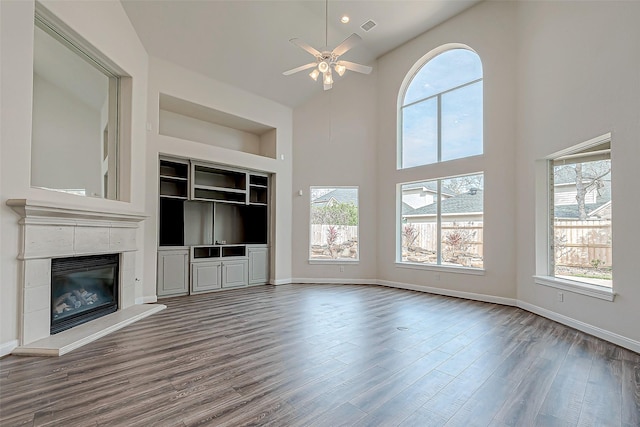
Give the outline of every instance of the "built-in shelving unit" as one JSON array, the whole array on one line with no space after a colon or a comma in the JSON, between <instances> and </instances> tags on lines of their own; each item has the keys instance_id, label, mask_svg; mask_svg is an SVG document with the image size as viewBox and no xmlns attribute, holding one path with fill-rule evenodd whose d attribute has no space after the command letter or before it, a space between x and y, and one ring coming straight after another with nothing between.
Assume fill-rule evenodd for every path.
<instances>
[{"instance_id":1,"label":"built-in shelving unit","mask_svg":"<svg viewBox=\"0 0 640 427\"><path fill-rule=\"evenodd\" d=\"M269 185L269 175L261 172L245 170L208 163L196 160L161 158L159 172L159 211L158 296L164 296L216 291L225 288L268 283L269 251L268 247Z\"/></svg>"},{"instance_id":2,"label":"built-in shelving unit","mask_svg":"<svg viewBox=\"0 0 640 427\"><path fill-rule=\"evenodd\" d=\"M188 197L188 179L189 167L188 163L182 163L174 161L161 160L160 165L160 189L159 193L161 198L172 198L186 200Z\"/></svg>"}]
</instances>

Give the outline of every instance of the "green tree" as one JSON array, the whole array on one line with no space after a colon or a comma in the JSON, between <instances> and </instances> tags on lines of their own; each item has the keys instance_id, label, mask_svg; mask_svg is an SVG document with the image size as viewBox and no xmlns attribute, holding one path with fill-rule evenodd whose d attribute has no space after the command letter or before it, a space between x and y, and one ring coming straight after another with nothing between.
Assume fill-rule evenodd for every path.
<instances>
[{"instance_id":1,"label":"green tree","mask_svg":"<svg viewBox=\"0 0 640 427\"><path fill-rule=\"evenodd\" d=\"M321 206L312 206L311 212L312 216L311 220L312 224L320 224L346 226L353 226L358 225L358 208L354 203L351 202L347 203L334 203Z\"/></svg>"}]
</instances>

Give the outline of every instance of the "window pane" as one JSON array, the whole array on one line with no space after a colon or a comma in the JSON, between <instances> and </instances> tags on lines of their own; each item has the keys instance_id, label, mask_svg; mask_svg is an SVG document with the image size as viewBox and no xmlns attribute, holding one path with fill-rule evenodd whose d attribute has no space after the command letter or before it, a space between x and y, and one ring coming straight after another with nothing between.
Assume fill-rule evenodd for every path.
<instances>
[{"instance_id":1,"label":"window pane","mask_svg":"<svg viewBox=\"0 0 640 427\"><path fill-rule=\"evenodd\" d=\"M483 174L472 175L406 184L401 185L401 219L400 230L402 239L400 261L405 262L427 264L438 264L458 267L483 268ZM440 217L438 217L438 204L440 204Z\"/></svg>"},{"instance_id":2,"label":"window pane","mask_svg":"<svg viewBox=\"0 0 640 427\"><path fill-rule=\"evenodd\" d=\"M428 264L437 264L437 248L438 244L437 223L437 205L438 201L437 190L437 181L427 181L401 185L402 218L401 231L402 235L401 256L401 261L406 262Z\"/></svg>"},{"instance_id":3,"label":"window pane","mask_svg":"<svg viewBox=\"0 0 640 427\"><path fill-rule=\"evenodd\" d=\"M326 187L311 187L311 222L309 260L351 260L359 260L358 235L358 187L350 187L330 188Z\"/></svg>"},{"instance_id":4,"label":"window pane","mask_svg":"<svg viewBox=\"0 0 640 427\"><path fill-rule=\"evenodd\" d=\"M482 154L483 150L483 94L482 81L471 85L460 88L442 95L442 113L442 152L441 161L445 161Z\"/></svg>"},{"instance_id":5,"label":"window pane","mask_svg":"<svg viewBox=\"0 0 640 427\"><path fill-rule=\"evenodd\" d=\"M442 53L425 64L416 74L408 87L403 102L403 106L445 91L469 82L482 78L482 64L477 54L467 49L453 49Z\"/></svg>"},{"instance_id":6,"label":"window pane","mask_svg":"<svg viewBox=\"0 0 640 427\"><path fill-rule=\"evenodd\" d=\"M437 142L438 138L437 121L437 99L434 98L408 107L403 108L402 125L402 167L405 168L433 163L437 163Z\"/></svg>"},{"instance_id":7,"label":"window pane","mask_svg":"<svg viewBox=\"0 0 640 427\"><path fill-rule=\"evenodd\" d=\"M441 234L442 238L442 264L455 266L479 268L483 268L483 174L451 178L442 180Z\"/></svg>"},{"instance_id":8,"label":"window pane","mask_svg":"<svg viewBox=\"0 0 640 427\"><path fill-rule=\"evenodd\" d=\"M563 164L553 166L553 204L554 208L553 233L553 274L558 277L611 288L612 284L612 247L611 230L612 226L611 193L611 160L607 158L602 160L586 161L567 161ZM609 157L608 153L603 157Z\"/></svg>"}]
</instances>

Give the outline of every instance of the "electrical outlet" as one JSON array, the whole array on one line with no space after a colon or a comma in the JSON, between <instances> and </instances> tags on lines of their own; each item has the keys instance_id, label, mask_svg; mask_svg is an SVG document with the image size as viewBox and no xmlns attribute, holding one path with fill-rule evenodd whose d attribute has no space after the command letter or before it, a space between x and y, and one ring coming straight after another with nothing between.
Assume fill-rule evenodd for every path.
<instances>
[{"instance_id":1,"label":"electrical outlet","mask_svg":"<svg viewBox=\"0 0 640 427\"><path fill-rule=\"evenodd\" d=\"M564 298L564 296L563 292L558 292L557 294L557 298L558 302L563 302Z\"/></svg>"},{"instance_id":2,"label":"electrical outlet","mask_svg":"<svg viewBox=\"0 0 640 427\"><path fill-rule=\"evenodd\" d=\"M340 272L344 272L344 266L340 266Z\"/></svg>"}]
</instances>

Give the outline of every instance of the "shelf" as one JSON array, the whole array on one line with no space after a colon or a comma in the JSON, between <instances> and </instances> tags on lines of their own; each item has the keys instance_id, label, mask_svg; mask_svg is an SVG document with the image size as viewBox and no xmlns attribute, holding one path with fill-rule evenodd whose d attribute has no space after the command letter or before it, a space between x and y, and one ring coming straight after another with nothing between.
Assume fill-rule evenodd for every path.
<instances>
[{"instance_id":1,"label":"shelf","mask_svg":"<svg viewBox=\"0 0 640 427\"><path fill-rule=\"evenodd\" d=\"M200 186L214 187L231 190L239 190L246 191L247 174L244 172L239 172L231 170L219 169L198 165L194 165L194 185Z\"/></svg>"},{"instance_id":2,"label":"shelf","mask_svg":"<svg viewBox=\"0 0 640 427\"><path fill-rule=\"evenodd\" d=\"M246 256L246 247L245 245L241 245L239 246L224 246L220 249L222 249L222 257L242 257Z\"/></svg>"},{"instance_id":3,"label":"shelf","mask_svg":"<svg viewBox=\"0 0 640 427\"><path fill-rule=\"evenodd\" d=\"M160 160L160 170L159 174L161 178L174 178L186 180L188 179L188 164L164 160Z\"/></svg>"},{"instance_id":4,"label":"shelf","mask_svg":"<svg viewBox=\"0 0 640 427\"><path fill-rule=\"evenodd\" d=\"M268 189L264 187L250 187L249 200L249 204L267 204L268 198Z\"/></svg>"},{"instance_id":5,"label":"shelf","mask_svg":"<svg viewBox=\"0 0 640 427\"><path fill-rule=\"evenodd\" d=\"M181 180L177 181L172 179L160 178L160 191L159 193L161 197L164 196L184 198L186 200L188 192L187 180Z\"/></svg>"},{"instance_id":6,"label":"shelf","mask_svg":"<svg viewBox=\"0 0 640 427\"><path fill-rule=\"evenodd\" d=\"M267 176L255 175L250 175L249 181L251 186L257 186L264 187L266 188L268 184L268 178Z\"/></svg>"},{"instance_id":7,"label":"shelf","mask_svg":"<svg viewBox=\"0 0 640 427\"><path fill-rule=\"evenodd\" d=\"M220 257L220 247L213 246L209 247L193 247L193 259L212 258L216 258Z\"/></svg>"},{"instance_id":8,"label":"shelf","mask_svg":"<svg viewBox=\"0 0 640 427\"><path fill-rule=\"evenodd\" d=\"M202 188L194 188L193 200L213 201L217 201L229 203L246 204L246 193L244 192L241 193L215 190L211 190Z\"/></svg>"},{"instance_id":9,"label":"shelf","mask_svg":"<svg viewBox=\"0 0 640 427\"><path fill-rule=\"evenodd\" d=\"M218 191L227 193L231 193L246 194L246 190L242 189L236 189L221 187L196 184L198 185L194 185L194 188L197 189L207 190L214 191Z\"/></svg>"},{"instance_id":10,"label":"shelf","mask_svg":"<svg viewBox=\"0 0 640 427\"><path fill-rule=\"evenodd\" d=\"M161 194L160 197L162 199L168 199L183 200L187 200L189 199L185 196L179 196L165 195Z\"/></svg>"},{"instance_id":11,"label":"shelf","mask_svg":"<svg viewBox=\"0 0 640 427\"><path fill-rule=\"evenodd\" d=\"M160 179L170 180L175 181L186 181L189 179L186 177L180 177L168 175L160 175Z\"/></svg>"}]
</instances>

